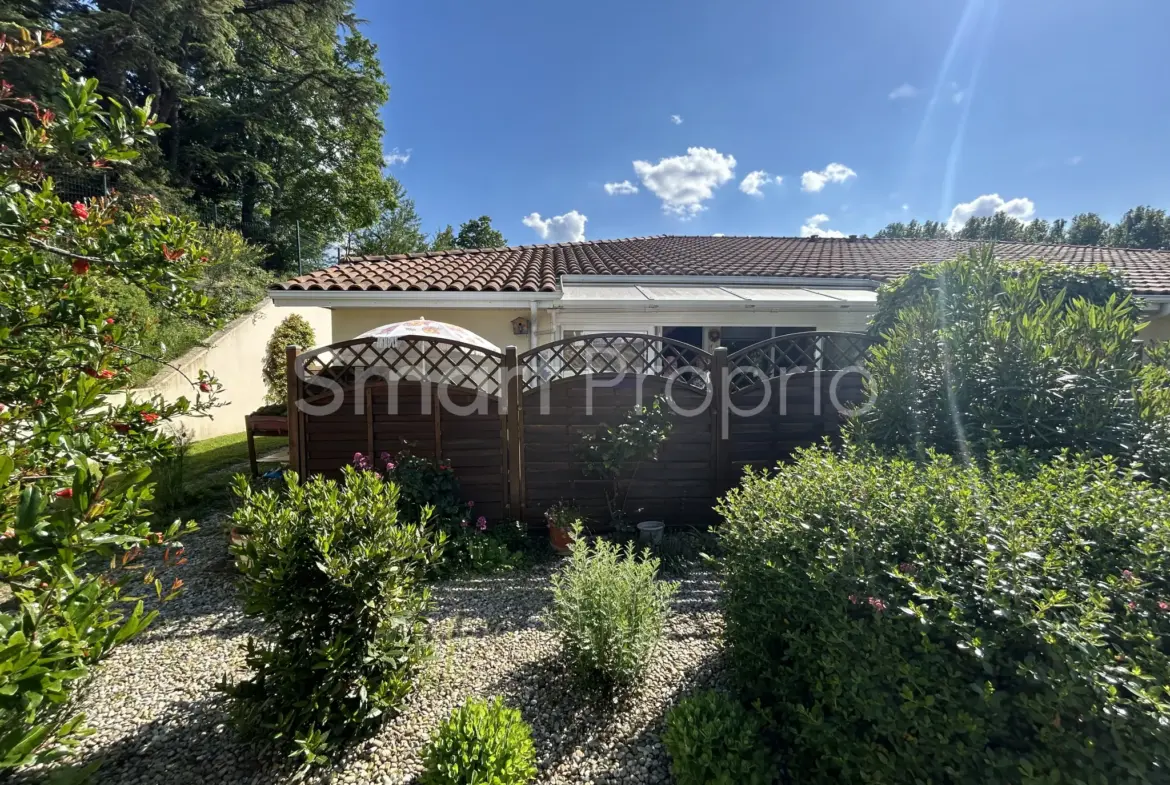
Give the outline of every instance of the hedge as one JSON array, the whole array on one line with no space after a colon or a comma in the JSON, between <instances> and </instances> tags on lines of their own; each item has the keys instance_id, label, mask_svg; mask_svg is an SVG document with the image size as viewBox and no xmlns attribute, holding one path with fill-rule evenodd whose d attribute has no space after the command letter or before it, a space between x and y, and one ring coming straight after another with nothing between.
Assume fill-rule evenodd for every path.
<instances>
[{"instance_id":1,"label":"hedge","mask_svg":"<svg viewBox=\"0 0 1170 785\"><path fill-rule=\"evenodd\" d=\"M751 474L721 502L726 638L733 673L745 702L761 701L796 783L1132 783L1168 780L1170 720L1170 494L1119 469L1112 459L1077 459L1064 454L1023 478L995 465L980 471L931 452L923 462L869 455L852 446L842 454L811 448L769 477Z\"/></svg>"}]
</instances>

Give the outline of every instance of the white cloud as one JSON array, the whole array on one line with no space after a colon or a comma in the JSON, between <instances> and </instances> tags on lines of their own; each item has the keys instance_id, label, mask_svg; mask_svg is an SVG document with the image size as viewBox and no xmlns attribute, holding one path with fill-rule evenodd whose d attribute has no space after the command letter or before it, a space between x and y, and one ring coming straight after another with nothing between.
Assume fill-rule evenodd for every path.
<instances>
[{"instance_id":1,"label":"white cloud","mask_svg":"<svg viewBox=\"0 0 1170 785\"><path fill-rule=\"evenodd\" d=\"M888 96L889 100L911 99L918 95L918 89L908 83L904 83L890 92Z\"/></svg>"},{"instance_id":2,"label":"white cloud","mask_svg":"<svg viewBox=\"0 0 1170 785\"><path fill-rule=\"evenodd\" d=\"M779 176L773 177L763 170L758 170L748 173L740 183L739 188L742 192L749 195L763 197L762 186L774 183L780 184L783 178Z\"/></svg>"},{"instance_id":3,"label":"white cloud","mask_svg":"<svg viewBox=\"0 0 1170 785\"><path fill-rule=\"evenodd\" d=\"M677 114L673 114L669 117L671 122L676 125L681 125L683 122L683 118Z\"/></svg>"},{"instance_id":4,"label":"white cloud","mask_svg":"<svg viewBox=\"0 0 1170 785\"><path fill-rule=\"evenodd\" d=\"M856 177L856 172L850 168L838 163L830 163L825 169L819 172L813 171L806 171L801 178L802 190L809 192L820 192L828 182L842 183L852 177Z\"/></svg>"},{"instance_id":5,"label":"white cloud","mask_svg":"<svg viewBox=\"0 0 1170 785\"><path fill-rule=\"evenodd\" d=\"M814 236L828 238L844 238L846 235L840 231L823 228L823 224L827 223L831 219L826 214L819 214L808 218L800 230L800 236L805 238Z\"/></svg>"},{"instance_id":6,"label":"white cloud","mask_svg":"<svg viewBox=\"0 0 1170 785\"><path fill-rule=\"evenodd\" d=\"M952 231L957 231L962 228L971 217L987 217L1001 212L1011 217L1024 221L1029 221L1035 215L1035 206L1031 199L1025 198L1017 198L1006 201L997 194L981 195L969 203L961 203L955 206L947 223L947 228Z\"/></svg>"},{"instance_id":7,"label":"white cloud","mask_svg":"<svg viewBox=\"0 0 1170 785\"><path fill-rule=\"evenodd\" d=\"M715 237L724 237L726 233L713 233L712 236Z\"/></svg>"},{"instance_id":8,"label":"white cloud","mask_svg":"<svg viewBox=\"0 0 1170 785\"><path fill-rule=\"evenodd\" d=\"M392 151L384 155L384 166L388 167L400 164L404 164L408 163L411 157L411 150L408 149L405 153L400 152L396 146Z\"/></svg>"},{"instance_id":9,"label":"white cloud","mask_svg":"<svg viewBox=\"0 0 1170 785\"><path fill-rule=\"evenodd\" d=\"M612 195L626 195L638 193L638 188L629 181L625 180L620 182L605 183L604 188L607 194Z\"/></svg>"},{"instance_id":10,"label":"white cloud","mask_svg":"<svg viewBox=\"0 0 1170 785\"><path fill-rule=\"evenodd\" d=\"M686 155L661 159L656 165L646 161L633 161L633 167L643 185L661 199L664 212L684 218L692 217L705 209L702 203L714 196L714 190L733 178L736 162L733 156L721 154L713 148L693 147L688 149Z\"/></svg>"},{"instance_id":11,"label":"white cloud","mask_svg":"<svg viewBox=\"0 0 1170 785\"><path fill-rule=\"evenodd\" d=\"M1066 163L1070 166L1076 166L1080 164L1084 159L1082 155L1075 155L1069 158L1068 158Z\"/></svg>"},{"instance_id":12,"label":"white cloud","mask_svg":"<svg viewBox=\"0 0 1170 785\"><path fill-rule=\"evenodd\" d=\"M543 219L539 213L534 212L522 219L523 224L535 230L541 240L546 240L552 243L573 242L579 242L585 240L585 225L587 221L587 217L576 210L572 210L568 213Z\"/></svg>"},{"instance_id":13,"label":"white cloud","mask_svg":"<svg viewBox=\"0 0 1170 785\"><path fill-rule=\"evenodd\" d=\"M908 211L911 207L907 204L902 204L900 208L904 211Z\"/></svg>"}]
</instances>

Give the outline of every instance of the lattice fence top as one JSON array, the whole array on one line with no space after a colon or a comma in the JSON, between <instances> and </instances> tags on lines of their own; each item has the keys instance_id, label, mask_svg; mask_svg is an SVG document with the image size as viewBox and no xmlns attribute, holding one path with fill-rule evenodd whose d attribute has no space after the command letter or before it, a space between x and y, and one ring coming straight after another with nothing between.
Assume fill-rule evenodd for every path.
<instances>
[{"instance_id":1,"label":"lattice fence top","mask_svg":"<svg viewBox=\"0 0 1170 785\"><path fill-rule=\"evenodd\" d=\"M395 339L365 338L342 342L310 351L298 357L298 369L308 387L313 387L315 378L328 378L342 383L373 382L378 380L431 382L456 387L478 390L498 397L502 388L504 354L473 345L445 339L416 336L408 336Z\"/></svg>"},{"instance_id":2,"label":"lattice fence top","mask_svg":"<svg viewBox=\"0 0 1170 785\"><path fill-rule=\"evenodd\" d=\"M836 372L859 369L864 363L870 348L877 340L862 333L806 332L780 336L752 345L730 355L728 359L729 388L732 393L748 389L764 380L802 372Z\"/></svg>"},{"instance_id":3,"label":"lattice fence top","mask_svg":"<svg viewBox=\"0 0 1170 785\"><path fill-rule=\"evenodd\" d=\"M534 389L541 384L588 374L632 374L664 377L700 390L705 390L709 387L713 355L695 346L659 336L628 333L604 333L583 335L547 344L519 355L524 390Z\"/></svg>"}]
</instances>

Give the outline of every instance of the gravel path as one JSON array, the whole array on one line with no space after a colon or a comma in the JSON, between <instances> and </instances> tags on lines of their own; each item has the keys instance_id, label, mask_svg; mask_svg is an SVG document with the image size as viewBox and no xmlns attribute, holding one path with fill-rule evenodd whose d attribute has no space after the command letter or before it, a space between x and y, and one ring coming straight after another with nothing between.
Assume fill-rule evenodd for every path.
<instances>
[{"instance_id":1,"label":"gravel path","mask_svg":"<svg viewBox=\"0 0 1170 785\"><path fill-rule=\"evenodd\" d=\"M659 739L665 711L684 693L719 681L719 642L723 626L715 605L717 585L712 575L698 570L683 580L664 642L638 694L619 703L585 696L569 684L558 662L558 646L538 619L551 601L548 578L554 568L546 566L523 572L445 582L432 588L436 607L432 617L436 654L401 714L315 779L322 783L411 783L420 769L419 753L437 724L469 695L501 695L532 724L542 783L668 783L668 763ZM244 673L242 646L259 627L241 614L232 584L233 572L220 528L211 522L201 532L184 539L190 559L183 576L188 592L167 606L149 632L114 652L84 691L79 705L97 732L86 740L77 758L105 761L93 782L126 785L266 785L289 781L289 772L271 759L262 759L236 739L215 686L224 676L236 680Z\"/></svg>"}]
</instances>

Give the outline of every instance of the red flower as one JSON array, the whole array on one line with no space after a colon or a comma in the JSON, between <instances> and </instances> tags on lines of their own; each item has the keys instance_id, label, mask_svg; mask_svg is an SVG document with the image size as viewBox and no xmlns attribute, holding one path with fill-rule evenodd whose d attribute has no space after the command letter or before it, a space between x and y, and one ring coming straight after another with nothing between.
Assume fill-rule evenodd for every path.
<instances>
[{"instance_id":1,"label":"red flower","mask_svg":"<svg viewBox=\"0 0 1170 785\"><path fill-rule=\"evenodd\" d=\"M207 263L210 259L206 256L201 256L198 260L202 263Z\"/></svg>"},{"instance_id":2,"label":"red flower","mask_svg":"<svg viewBox=\"0 0 1170 785\"><path fill-rule=\"evenodd\" d=\"M115 323L115 319L111 317L106 319L105 320L105 324L109 325L113 325Z\"/></svg>"},{"instance_id":3,"label":"red flower","mask_svg":"<svg viewBox=\"0 0 1170 785\"><path fill-rule=\"evenodd\" d=\"M156 413L148 412L142 414L141 417L143 421L150 425L156 424L161 417Z\"/></svg>"},{"instance_id":4,"label":"red flower","mask_svg":"<svg viewBox=\"0 0 1170 785\"><path fill-rule=\"evenodd\" d=\"M207 393L211 393L211 388L210 384L206 382L199 383L199 388L201 392Z\"/></svg>"},{"instance_id":5,"label":"red flower","mask_svg":"<svg viewBox=\"0 0 1170 785\"><path fill-rule=\"evenodd\" d=\"M1165 601L1159 601L1158 606L1159 610L1164 612L1170 610L1170 604Z\"/></svg>"},{"instance_id":6,"label":"red flower","mask_svg":"<svg viewBox=\"0 0 1170 785\"><path fill-rule=\"evenodd\" d=\"M113 427L115 431L121 434L125 434L129 432L130 426L126 423L122 423L118 422L113 424Z\"/></svg>"},{"instance_id":7,"label":"red flower","mask_svg":"<svg viewBox=\"0 0 1170 785\"><path fill-rule=\"evenodd\" d=\"M101 371L98 375L99 378L107 380L114 378L116 374L113 370L106 369Z\"/></svg>"},{"instance_id":8,"label":"red flower","mask_svg":"<svg viewBox=\"0 0 1170 785\"><path fill-rule=\"evenodd\" d=\"M83 259L77 258L72 261L72 270L77 275L83 275L87 274L90 268L89 262Z\"/></svg>"},{"instance_id":9,"label":"red flower","mask_svg":"<svg viewBox=\"0 0 1170 785\"><path fill-rule=\"evenodd\" d=\"M166 261L176 261L186 254L186 250L181 248L173 251L168 248L167 244L163 243L162 246L162 252Z\"/></svg>"},{"instance_id":10,"label":"red flower","mask_svg":"<svg viewBox=\"0 0 1170 785\"><path fill-rule=\"evenodd\" d=\"M83 203L79 201L72 204L72 212L75 218L79 220L84 221L88 219L89 213L87 206Z\"/></svg>"},{"instance_id":11,"label":"red flower","mask_svg":"<svg viewBox=\"0 0 1170 785\"><path fill-rule=\"evenodd\" d=\"M55 496L59 498L73 498L73 488L63 488L55 491Z\"/></svg>"},{"instance_id":12,"label":"red flower","mask_svg":"<svg viewBox=\"0 0 1170 785\"><path fill-rule=\"evenodd\" d=\"M48 127L51 122L55 119L55 114L50 110L45 110L38 115L43 127Z\"/></svg>"}]
</instances>

